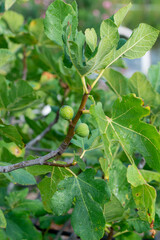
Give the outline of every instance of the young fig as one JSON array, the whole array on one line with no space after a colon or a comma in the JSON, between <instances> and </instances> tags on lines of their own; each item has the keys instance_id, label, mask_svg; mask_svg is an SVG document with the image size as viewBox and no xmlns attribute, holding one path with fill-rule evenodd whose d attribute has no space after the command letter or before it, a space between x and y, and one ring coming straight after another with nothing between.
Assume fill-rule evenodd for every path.
<instances>
[{"instance_id":1,"label":"young fig","mask_svg":"<svg viewBox=\"0 0 160 240\"><path fill-rule=\"evenodd\" d=\"M72 107L65 105L61 107L60 110L60 116L66 120L71 120L73 118L74 112L72 108Z\"/></svg>"},{"instance_id":2,"label":"young fig","mask_svg":"<svg viewBox=\"0 0 160 240\"><path fill-rule=\"evenodd\" d=\"M88 125L84 123L80 123L77 127L75 131L75 133L81 137L83 137L83 138L88 136L89 134L89 130Z\"/></svg>"}]
</instances>

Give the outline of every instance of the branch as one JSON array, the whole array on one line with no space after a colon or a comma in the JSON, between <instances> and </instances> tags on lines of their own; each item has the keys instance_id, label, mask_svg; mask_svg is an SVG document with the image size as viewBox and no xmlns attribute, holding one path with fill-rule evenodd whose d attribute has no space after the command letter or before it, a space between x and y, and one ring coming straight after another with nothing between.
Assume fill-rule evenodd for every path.
<instances>
[{"instance_id":1,"label":"branch","mask_svg":"<svg viewBox=\"0 0 160 240\"><path fill-rule=\"evenodd\" d=\"M68 239L69 240L77 240L77 235L73 232Z\"/></svg>"},{"instance_id":2,"label":"branch","mask_svg":"<svg viewBox=\"0 0 160 240\"><path fill-rule=\"evenodd\" d=\"M52 151L46 155L38 158L26 161L22 161L22 162L6 166L0 166L0 173L4 173L13 171L17 169L23 168L35 165L44 165L45 161L46 161L56 156L57 156L59 149L60 148L56 149L58 150Z\"/></svg>"},{"instance_id":3,"label":"branch","mask_svg":"<svg viewBox=\"0 0 160 240\"><path fill-rule=\"evenodd\" d=\"M25 148L25 149L29 149L38 142L51 130L52 126L56 124L59 118L59 110L58 110L55 118L54 121L49 124L48 127L37 136L28 143L27 144Z\"/></svg>"},{"instance_id":4,"label":"branch","mask_svg":"<svg viewBox=\"0 0 160 240\"><path fill-rule=\"evenodd\" d=\"M57 156L60 156L67 148L69 144L75 133L74 130L77 123L82 114L82 113L85 108L86 103L88 98L88 96L91 90L91 88L92 87L88 86L88 93L85 93L82 98L82 100L77 113L73 120L70 122L68 131L67 135L62 143L57 149L58 150L52 151L46 155L43 156L32 160L25 161L18 163L6 166L0 166L0 173L5 173L13 171L20 168L23 168L35 165L48 165L62 167L68 167L76 164L77 163L63 164L51 163L47 162L46 164L46 161Z\"/></svg>"},{"instance_id":5,"label":"branch","mask_svg":"<svg viewBox=\"0 0 160 240\"><path fill-rule=\"evenodd\" d=\"M26 80L27 76L27 68L26 55L26 47L24 47L23 52L23 68L22 79L25 80Z\"/></svg>"},{"instance_id":6,"label":"branch","mask_svg":"<svg viewBox=\"0 0 160 240\"><path fill-rule=\"evenodd\" d=\"M60 240L58 239L62 236L61 235L66 227L68 227L68 226L70 223L70 219L67 221L66 221L60 230L57 234L54 240Z\"/></svg>"},{"instance_id":7,"label":"branch","mask_svg":"<svg viewBox=\"0 0 160 240\"><path fill-rule=\"evenodd\" d=\"M56 151L53 151L46 155L32 160L24 161L23 161L19 163L13 164L6 166L0 166L0 173L5 173L13 171L18 169L27 167L37 165L46 165L50 166L65 167L63 168L73 166L77 164L76 162L68 163L61 164L57 163L47 162L46 161L58 155L59 151L59 147Z\"/></svg>"},{"instance_id":8,"label":"branch","mask_svg":"<svg viewBox=\"0 0 160 240\"><path fill-rule=\"evenodd\" d=\"M47 128L43 131L36 137L28 143L27 144L25 148L28 149L29 149L34 145L40 141L51 129L53 125L55 125L58 121L59 117L59 113L60 109L59 109L56 114L56 116L53 122L50 123ZM69 92L69 90L68 86L66 87L65 88L64 96L61 102L61 107L64 103L64 101Z\"/></svg>"},{"instance_id":9,"label":"branch","mask_svg":"<svg viewBox=\"0 0 160 240\"><path fill-rule=\"evenodd\" d=\"M27 149L28 150L34 151L37 152L51 152L51 149L43 148L34 147L30 146L32 147L28 146Z\"/></svg>"}]
</instances>

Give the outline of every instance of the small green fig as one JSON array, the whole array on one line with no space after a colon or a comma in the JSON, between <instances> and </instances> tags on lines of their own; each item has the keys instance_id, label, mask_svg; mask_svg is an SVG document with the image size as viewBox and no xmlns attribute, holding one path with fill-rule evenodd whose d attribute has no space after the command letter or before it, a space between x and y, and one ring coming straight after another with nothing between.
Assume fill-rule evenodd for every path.
<instances>
[{"instance_id":1,"label":"small green fig","mask_svg":"<svg viewBox=\"0 0 160 240\"><path fill-rule=\"evenodd\" d=\"M84 123L80 123L77 127L75 131L75 133L81 137L83 137L83 138L88 136L89 134L89 130L88 125Z\"/></svg>"},{"instance_id":2,"label":"small green fig","mask_svg":"<svg viewBox=\"0 0 160 240\"><path fill-rule=\"evenodd\" d=\"M74 112L72 108L72 107L65 105L61 107L60 110L60 116L66 120L71 120L73 118Z\"/></svg>"}]
</instances>

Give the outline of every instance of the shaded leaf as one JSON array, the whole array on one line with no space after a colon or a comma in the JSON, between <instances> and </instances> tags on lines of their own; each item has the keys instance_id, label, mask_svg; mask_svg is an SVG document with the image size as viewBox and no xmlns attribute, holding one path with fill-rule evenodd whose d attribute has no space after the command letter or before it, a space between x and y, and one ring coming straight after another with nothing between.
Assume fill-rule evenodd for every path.
<instances>
[{"instance_id":1,"label":"shaded leaf","mask_svg":"<svg viewBox=\"0 0 160 240\"><path fill-rule=\"evenodd\" d=\"M2 210L0 208L0 228L6 228L6 224L7 225L5 217Z\"/></svg>"},{"instance_id":2,"label":"shaded leaf","mask_svg":"<svg viewBox=\"0 0 160 240\"><path fill-rule=\"evenodd\" d=\"M150 230L150 224L147 222L143 221L138 218L130 218L132 219L127 219L127 221L130 227L132 227L132 230L133 228L136 232L141 233L146 232Z\"/></svg>"},{"instance_id":3,"label":"shaded leaf","mask_svg":"<svg viewBox=\"0 0 160 240\"><path fill-rule=\"evenodd\" d=\"M67 170L60 168L56 167L52 167L53 171L52 169L51 177L47 177L47 176L44 178L42 180L38 185L38 187L40 191L44 208L47 212L52 212L51 207L51 199L54 193L56 192L58 183L62 180L67 176L69 175L69 172Z\"/></svg>"},{"instance_id":4,"label":"shaded leaf","mask_svg":"<svg viewBox=\"0 0 160 240\"><path fill-rule=\"evenodd\" d=\"M158 62L157 65L153 65L149 68L148 75L149 80L155 91L158 91L156 92L160 93L160 62Z\"/></svg>"},{"instance_id":5,"label":"shaded leaf","mask_svg":"<svg viewBox=\"0 0 160 240\"><path fill-rule=\"evenodd\" d=\"M135 72L132 77L129 79L128 83L130 91L130 92L135 93L137 97L141 97L144 101L144 103L154 107L157 105L159 105L160 99L160 94L157 93L154 89L150 83L147 79L145 75L139 72Z\"/></svg>"},{"instance_id":6,"label":"shaded leaf","mask_svg":"<svg viewBox=\"0 0 160 240\"><path fill-rule=\"evenodd\" d=\"M60 182L58 188L59 189L53 196L51 201L52 205L53 212L58 215L67 212L71 208L74 197L75 199L75 205L74 210L72 214L71 221L73 228L76 234L81 237L82 240L90 239L97 240L103 236L104 232L105 222L101 206L106 200L108 196L107 195L106 183L102 180L98 179L94 179L94 173L95 173L93 169L88 169L77 177L76 175L70 178L65 179L65 180Z\"/></svg>"},{"instance_id":7,"label":"shaded leaf","mask_svg":"<svg viewBox=\"0 0 160 240\"><path fill-rule=\"evenodd\" d=\"M35 179L30 173L23 169L19 169L12 172L3 174L6 176L4 177L6 177L12 182L15 184L28 185L34 185L36 184L36 180Z\"/></svg>"},{"instance_id":8,"label":"shaded leaf","mask_svg":"<svg viewBox=\"0 0 160 240\"><path fill-rule=\"evenodd\" d=\"M0 239L3 240L8 240L5 232L3 229L0 229Z\"/></svg>"},{"instance_id":9,"label":"shaded leaf","mask_svg":"<svg viewBox=\"0 0 160 240\"><path fill-rule=\"evenodd\" d=\"M46 165L41 166L37 165L38 166L31 166L26 168L28 172L35 176L43 175L47 173L52 172L53 168L52 166L44 166ZM31 159L34 159L33 155L32 157L31 155Z\"/></svg>"},{"instance_id":10,"label":"shaded leaf","mask_svg":"<svg viewBox=\"0 0 160 240\"><path fill-rule=\"evenodd\" d=\"M132 232L134 233L130 233L124 234L120 236L115 238L117 240L142 240L142 237L136 233Z\"/></svg>"},{"instance_id":11,"label":"shaded leaf","mask_svg":"<svg viewBox=\"0 0 160 240\"><path fill-rule=\"evenodd\" d=\"M108 123L106 126L106 117L101 107L96 107L95 105L91 105L90 110L90 112L93 117L96 121L98 126L98 128L100 132L101 138L103 143L102 147L104 148L105 154L108 162L108 166L110 166L113 160L112 152L111 150L110 143L109 139L110 140L107 135L106 132L108 125Z\"/></svg>"},{"instance_id":12,"label":"shaded leaf","mask_svg":"<svg viewBox=\"0 0 160 240\"><path fill-rule=\"evenodd\" d=\"M0 118L0 136L4 137L15 143L20 147L22 148L24 145L23 140L22 142L22 138L17 129L15 126L9 125L4 124Z\"/></svg>"},{"instance_id":13,"label":"shaded leaf","mask_svg":"<svg viewBox=\"0 0 160 240\"><path fill-rule=\"evenodd\" d=\"M23 25L24 19L23 15L20 14L16 12L12 11L7 11L3 14L2 19L4 19L8 26L12 32L17 32L19 31L21 26Z\"/></svg>"},{"instance_id":14,"label":"shaded leaf","mask_svg":"<svg viewBox=\"0 0 160 240\"><path fill-rule=\"evenodd\" d=\"M26 81L20 80L15 83L12 83L10 89L7 85L5 78L0 78L0 96L1 94L0 101L0 109L4 109L8 111L18 111L30 106L40 101L38 95L33 89Z\"/></svg>"},{"instance_id":15,"label":"shaded leaf","mask_svg":"<svg viewBox=\"0 0 160 240\"><path fill-rule=\"evenodd\" d=\"M13 55L8 49L0 49L0 67L4 65L10 61L12 59Z\"/></svg>"},{"instance_id":16,"label":"shaded leaf","mask_svg":"<svg viewBox=\"0 0 160 240\"><path fill-rule=\"evenodd\" d=\"M82 171L85 171L86 167L86 165L84 161L82 160L83 159L78 156L75 156L74 159L75 163L76 161L78 165Z\"/></svg>"},{"instance_id":17,"label":"shaded leaf","mask_svg":"<svg viewBox=\"0 0 160 240\"><path fill-rule=\"evenodd\" d=\"M23 213L17 214L16 214L12 212L8 213L6 217L7 221L7 224L6 233L9 238L9 239L16 240L28 239L32 240L36 239L37 240L42 240L42 236L40 232L35 228L31 220L30 220L28 215Z\"/></svg>"},{"instance_id":18,"label":"shaded leaf","mask_svg":"<svg viewBox=\"0 0 160 240\"><path fill-rule=\"evenodd\" d=\"M123 219L123 215L125 211L125 210L122 206L119 200L113 195L112 194L111 200L109 202L105 203L104 208L104 215L106 222L111 222L121 220Z\"/></svg>"},{"instance_id":19,"label":"shaded leaf","mask_svg":"<svg viewBox=\"0 0 160 240\"><path fill-rule=\"evenodd\" d=\"M90 138L88 140L88 137L83 138L78 136L79 135L75 135L75 136L71 141L71 143L78 147L82 148L83 150L83 152L81 156L82 157L86 154L84 153L97 149L101 149L103 146L100 140L99 133L100 132L96 129L94 130L92 130Z\"/></svg>"},{"instance_id":20,"label":"shaded leaf","mask_svg":"<svg viewBox=\"0 0 160 240\"><path fill-rule=\"evenodd\" d=\"M18 191L14 191L10 192L9 196L6 196L5 199L7 203L8 206L13 209L14 208L18 206L24 201L27 196L29 191L28 188L25 188L25 189Z\"/></svg>"},{"instance_id":21,"label":"shaded leaf","mask_svg":"<svg viewBox=\"0 0 160 240\"><path fill-rule=\"evenodd\" d=\"M115 159L112 164L110 169L109 170L109 180L108 185L110 189L110 190L114 195L120 202L122 206L125 206L128 201L131 197L130 195L131 191L129 183L128 185L126 174L127 174L127 170L126 168L120 160Z\"/></svg>"},{"instance_id":22,"label":"shaded leaf","mask_svg":"<svg viewBox=\"0 0 160 240\"><path fill-rule=\"evenodd\" d=\"M128 81L126 77L121 74L121 73L110 68L104 71L103 75L106 79L107 80L107 84L111 89L112 90L113 90L118 97L121 98L121 96L126 95L130 92L128 86Z\"/></svg>"},{"instance_id":23,"label":"shaded leaf","mask_svg":"<svg viewBox=\"0 0 160 240\"><path fill-rule=\"evenodd\" d=\"M46 212L43 207L42 201L38 199L33 200L32 198L32 200L28 199L24 199L19 205L15 207L14 211L17 213L22 212L29 214L32 216L41 216L45 214Z\"/></svg>"},{"instance_id":24,"label":"shaded leaf","mask_svg":"<svg viewBox=\"0 0 160 240\"><path fill-rule=\"evenodd\" d=\"M37 41L34 36L26 32L20 32L19 34L15 34L17 35L13 37L10 37L10 40L15 43L19 44L32 45L37 44Z\"/></svg>"}]
</instances>

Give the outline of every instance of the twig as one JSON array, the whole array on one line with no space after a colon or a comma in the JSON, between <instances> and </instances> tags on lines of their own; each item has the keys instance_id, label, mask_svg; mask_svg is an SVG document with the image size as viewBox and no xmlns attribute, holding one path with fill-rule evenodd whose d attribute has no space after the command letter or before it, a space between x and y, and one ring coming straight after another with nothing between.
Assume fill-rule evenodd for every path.
<instances>
[{"instance_id":1,"label":"twig","mask_svg":"<svg viewBox=\"0 0 160 240\"><path fill-rule=\"evenodd\" d=\"M51 152L52 150L51 149L43 148L34 147L30 147L27 149L32 151L39 152ZM80 156L80 154L79 153L67 152L66 153L62 153L61 157L68 157L66 158L74 157L76 154L76 156Z\"/></svg>"},{"instance_id":2,"label":"twig","mask_svg":"<svg viewBox=\"0 0 160 240\"><path fill-rule=\"evenodd\" d=\"M74 162L71 163L61 164L49 162L45 162L43 165L53 166L60 167L65 167L63 168L67 167L74 166L77 164L76 162L72 163Z\"/></svg>"},{"instance_id":3,"label":"twig","mask_svg":"<svg viewBox=\"0 0 160 240\"><path fill-rule=\"evenodd\" d=\"M59 112L58 110L55 118L54 121L50 123L44 131L43 131L37 136L28 143L27 144L25 148L26 149L28 149L37 143L51 130L52 126L56 124L59 118Z\"/></svg>"},{"instance_id":4,"label":"twig","mask_svg":"<svg viewBox=\"0 0 160 240\"><path fill-rule=\"evenodd\" d=\"M67 239L70 240L76 240L77 239L77 235L73 232L69 238Z\"/></svg>"},{"instance_id":5,"label":"twig","mask_svg":"<svg viewBox=\"0 0 160 240\"><path fill-rule=\"evenodd\" d=\"M23 72L22 79L25 80L26 80L27 76L27 68L26 55L26 47L24 47L23 50Z\"/></svg>"},{"instance_id":6,"label":"twig","mask_svg":"<svg viewBox=\"0 0 160 240\"><path fill-rule=\"evenodd\" d=\"M88 110L83 110L82 113L85 114L90 114L90 111Z\"/></svg>"},{"instance_id":7,"label":"twig","mask_svg":"<svg viewBox=\"0 0 160 240\"><path fill-rule=\"evenodd\" d=\"M60 240L58 239L62 236L61 235L66 227L70 224L70 220L66 221L65 223L57 234L55 238L53 239L56 240Z\"/></svg>"},{"instance_id":8,"label":"twig","mask_svg":"<svg viewBox=\"0 0 160 240\"><path fill-rule=\"evenodd\" d=\"M27 147L27 150L29 150L37 152L51 152L51 149L43 148L34 147L30 146L32 147Z\"/></svg>"},{"instance_id":9,"label":"twig","mask_svg":"<svg viewBox=\"0 0 160 240\"><path fill-rule=\"evenodd\" d=\"M20 162L20 163L13 164L6 166L0 166L0 173L5 173L13 171L20 168L24 168L30 166L37 165L48 165L52 163L48 163L46 164L46 161L57 156L61 155L67 148L69 144L75 133L74 130L77 123L82 114L82 112L85 108L86 103L88 98L88 96L91 90L91 88L92 87L88 86L88 91L87 95L86 92L83 96L80 106L76 115L72 121L70 122L68 131L67 135L62 143L57 150L53 151L52 151L46 155L43 156L32 160ZM63 164L59 165L55 165L55 164L51 166L67 167L66 163L65 166ZM6 162L8 161L3 161Z\"/></svg>"},{"instance_id":10,"label":"twig","mask_svg":"<svg viewBox=\"0 0 160 240\"><path fill-rule=\"evenodd\" d=\"M60 231L59 230L53 229L49 229L47 232L52 234L56 234ZM63 231L63 236L70 236L71 233L67 231ZM44 232L45 232L44 230L39 227L39 226L35 224L35 226L39 231Z\"/></svg>"},{"instance_id":11,"label":"twig","mask_svg":"<svg viewBox=\"0 0 160 240\"><path fill-rule=\"evenodd\" d=\"M56 116L53 122L50 123L44 131L43 131L37 136L28 143L26 145L26 150L28 149L37 143L51 130L52 126L56 124L58 122L59 116L59 109L56 114ZM67 86L65 89L64 96L61 102L61 107L64 103L64 101L69 92L69 88Z\"/></svg>"},{"instance_id":12,"label":"twig","mask_svg":"<svg viewBox=\"0 0 160 240\"><path fill-rule=\"evenodd\" d=\"M114 238L119 236L125 233L128 233L129 231L130 230L126 230L124 231L115 233L113 236Z\"/></svg>"}]
</instances>

